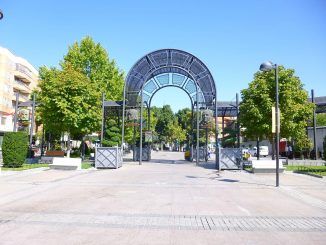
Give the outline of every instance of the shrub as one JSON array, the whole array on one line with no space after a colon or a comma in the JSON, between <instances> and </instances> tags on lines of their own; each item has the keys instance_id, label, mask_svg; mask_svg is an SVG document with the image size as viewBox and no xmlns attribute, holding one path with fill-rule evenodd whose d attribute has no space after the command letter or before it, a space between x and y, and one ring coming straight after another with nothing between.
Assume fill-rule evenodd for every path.
<instances>
[{"instance_id":1,"label":"shrub","mask_svg":"<svg viewBox=\"0 0 326 245\"><path fill-rule=\"evenodd\" d=\"M118 146L121 144L121 139L120 130L117 126L117 122L115 120L111 119L110 118L107 122L107 129L105 132L104 138L102 142L102 145L107 147L111 147Z\"/></svg>"},{"instance_id":2,"label":"shrub","mask_svg":"<svg viewBox=\"0 0 326 245\"><path fill-rule=\"evenodd\" d=\"M28 149L28 136L26 132L6 132L4 136L2 148L3 159L4 167L8 167L12 168L21 167L25 161L27 155Z\"/></svg>"}]
</instances>

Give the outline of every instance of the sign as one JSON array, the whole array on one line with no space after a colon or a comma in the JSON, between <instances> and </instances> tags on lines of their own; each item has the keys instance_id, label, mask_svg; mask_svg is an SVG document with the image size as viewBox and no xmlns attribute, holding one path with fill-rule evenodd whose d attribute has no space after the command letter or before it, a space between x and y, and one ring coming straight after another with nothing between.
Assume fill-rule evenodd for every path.
<instances>
[{"instance_id":1,"label":"sign","mask_svg":"<svg viewBox=\"0 0 326 245\"><path fill-rule=\"evenodd\" d=\"M145 131L145 142L152 142L152 137L153 139L152 135L152 131Z\"/></svg>"},{"instance_id":2,"label":"sign","mask_svg":"<svg viewBox=\"0 0 326 245\"><path fill-rule=\"evenodd\" d=\"M272 107L272 133L276 133L276 111L275 107ZM278 107L278 133L280 133L280 110Z\"/></svg>"}]
</instances>

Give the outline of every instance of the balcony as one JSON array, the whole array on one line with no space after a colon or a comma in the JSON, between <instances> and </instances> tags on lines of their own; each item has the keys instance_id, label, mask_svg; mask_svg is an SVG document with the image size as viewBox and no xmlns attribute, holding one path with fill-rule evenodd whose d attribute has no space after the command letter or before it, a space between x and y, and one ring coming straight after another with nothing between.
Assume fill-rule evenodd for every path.
<instances>
[{"instance_id":1,"label":"balcony","mask_svg":"<svg viewBox=\"0 0 326 245\"><path fill-rule=\"evenodd\" d=\"M25 81L29 83L32 81L33 81L33 76L31 71L25 66L21 64L16 63L16 69L15 76L16 76Z\"/></svg>"},{"instance_id":2,"label":"balcony","mask_svg":"<svg viewBox=\"0 0 326 245\"><path fill-rule=\"evenodd\" d=\"M19 95L19 101L20 101L24 102L29 100L29 96L27 96L23 94L17 92L14 92L14 95L12 100L15 101L16 101L16 94L18 93Z\"/></svg>"},{"instance_id":3,"label":"balcony","mask_svg":"<svg viewBox=\"0 0 326 245\"><path fill-rule=\"evenodd\" d=\"M18 79L15 79L14 82L13 86L15 89L20 91L24 93L30 93L31 91L31 90L27 84L22 81Z\"/></svg>"}]
</instances>

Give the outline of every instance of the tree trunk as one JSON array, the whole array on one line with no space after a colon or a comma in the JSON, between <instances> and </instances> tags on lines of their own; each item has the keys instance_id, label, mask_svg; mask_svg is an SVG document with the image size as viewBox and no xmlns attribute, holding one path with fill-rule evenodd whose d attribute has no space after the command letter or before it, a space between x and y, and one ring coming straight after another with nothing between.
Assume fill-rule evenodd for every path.
<instances>
[{"instance_id":1,"label":"tree trunk","mask_svg":"<svg viewBox=\"0 0 326 245\"><path fill-rule=\"evenodd\" d=\"M272 143L271 141L272 147L272 160L275 160L275 145L276 139L275 141L275 137L273 134Z\"/></svg>"},{"instance_id":2,"label":"tree trunk","mask_svg":"<svg viewBox=\"0 0 326 245\"><path fill-rule=\"evenodd\" d=\"M70 158L71 147L70 142L70 134L68 134L67 150L67 158Z\"/></svg>"},{"instance_id":3,"label":"tree trunk","mask_svg":"<svg viewBox=\"0 0 326 245\"><path fill-rule=\"evenodd\" d=\"M82 139L82 160L86 159L85 158L85 139L83 134Z\"/></svg>"}]
</instances>

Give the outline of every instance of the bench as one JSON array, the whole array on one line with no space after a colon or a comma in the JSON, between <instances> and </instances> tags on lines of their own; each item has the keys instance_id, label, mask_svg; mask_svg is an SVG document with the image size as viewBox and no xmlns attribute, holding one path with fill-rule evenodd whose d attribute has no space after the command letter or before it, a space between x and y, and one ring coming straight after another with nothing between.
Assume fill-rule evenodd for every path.
<instances>
[{"instance_id":1,"label":"bench","mask_svg":"<svg viewBox=\"0 0 326 245\"><path fill-rule=\"evenodd\" d=\"M252 172L255 173L276 173L276 160L252 160ZM279 161L279 173L283 173L284 171L284 169L282 161Z\"/></svg>"},{"instance_id":2,"label":"bench","mask_svg":"<svg viewBox=\"0 0 326 245\"><path fill-rule=\"evenodd\" d=\"M81 158L69 158L53 157L53 159L52 164L49 164L50 169L67 170L81 170Z\"/></svg>"},{"instance_id":3,"label":"bench","mask_svg":"<svg viewBox=\"0 0 326 245\"><path fill-rule=\"evenodd\" d=\"M65 154L64 151L46 151L46 152L45 156L50 157L64 157Z\"/></svg>"},{"instance_id":4,"label":"bench","mask_svg":"<svg viewBox=\"0 0 326 245\"><path fill-rule=\"evenodd\" d=\"M46 151L45 156L42 156L39 162L41 163L52 164L53 162L53 158L55 157L59 157L63 158L65 153L63 152L65 151Z\"/></svg>"}]
</instances>

